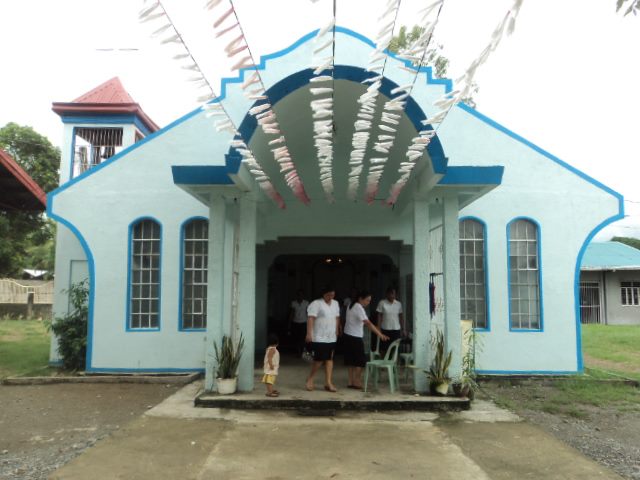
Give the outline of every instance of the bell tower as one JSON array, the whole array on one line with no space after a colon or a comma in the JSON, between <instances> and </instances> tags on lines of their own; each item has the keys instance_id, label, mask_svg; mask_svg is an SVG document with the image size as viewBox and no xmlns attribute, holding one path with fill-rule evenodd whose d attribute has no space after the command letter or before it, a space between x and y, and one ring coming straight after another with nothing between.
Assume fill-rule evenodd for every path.
<instances>
[{"instance_id":1,"label":"bell tower","mask_svg":"<svg viewBox=\"0 0 640 480\"><path fill-rule=\"evenodd\" d=\"M64 138L61 162L60 185L98 166L121 151L160 128L149 118L124 88L118 77L114 77L71 102L54 102L52 110L61 117L64 127Z\"/></svg>"}]
</instances>

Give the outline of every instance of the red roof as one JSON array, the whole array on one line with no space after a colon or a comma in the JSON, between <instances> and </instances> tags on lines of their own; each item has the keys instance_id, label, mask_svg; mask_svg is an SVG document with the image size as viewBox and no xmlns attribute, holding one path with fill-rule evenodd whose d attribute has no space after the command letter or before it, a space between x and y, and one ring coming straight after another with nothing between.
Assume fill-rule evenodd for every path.
<instances>
[{"instance_id":1,"label":"red roof","mask_svg":"<svg viewBox=\"0 0 640 480\"><path fill-rule=\"evenodd\" d=\"M70 115L91 114L116 114L131 113L135 114L150 131L155 133L160 127L152 121L124 88L119 78L114 77L76 99L71 102L54 102L52 110L59 115L70 114Z\"/></svg>"},{"instance_id":2,"label":"red roof","mask_svg":"<svg viewBox=\"0 0 640 480\"><path fill-rule=\"evenodd\" d=\"M107 104L130 104L135 102L129 94L124 88L119 78L118 77L114 77L74 100L70 103L84 103Z\"/></svg>"},{"instance_id":3,"label":"red roof","mask_svg":"<svg viewBox=\"0 0 640 480\"><path fill-rule=\"evenodd\" d=\"M8 211L27 210L43 211L46 206L46 194L41 188L19 165L8 153L0 148L0 187L0 210Z\"/></svg>"}]
</instances>

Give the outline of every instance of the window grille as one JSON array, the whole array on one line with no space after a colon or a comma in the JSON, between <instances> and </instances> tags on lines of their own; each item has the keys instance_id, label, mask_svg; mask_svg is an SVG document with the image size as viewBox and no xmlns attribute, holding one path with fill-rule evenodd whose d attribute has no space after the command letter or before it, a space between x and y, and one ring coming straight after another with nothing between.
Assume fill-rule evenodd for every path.
<instances>
[{"instance_id":1,"label":"window grille","mask_svg":"<svg viewBox=\"0 0 640 480\"><path fill-rule=\"evenodd\" d=\"M182 297L182 329L206 329L207 315L207 289L208 255L208 221L203 219L194 219L183 227L183 248Z\"/></svg>"},{"instance_id":2,"label":"window grille","mask_svg":"<svg viewBox=\"0 0 640 480\"><path fill-rule=\"evenodd\" d=\"M472 320L474 328L488 329L486 297L485 272L485 255L484 226L481 222L471 219L464 219L459 224L460 258L460 285L461 319Z\"/></svg>"},{"instance_id":3,"label":"window grille","mask_svg":"<svg viewBox=\"0 0 640 480\"><path fill-rule=\"evenodd\" d=\"M75 133L74 144L74 155L72 171L72 177L75 177L88 170L98 165L122 150L123 134L123 128L90 128L78 127L74 129Z\"/></svg>"},{"instance_id":4,"label":"window grille","mask_svg":"<svg viewBox=\"0 0 640 480\"><path fill-rule=\"evenodd\" d=\"M640 306L640 281L631 281L627 282L621 282L621 302L623 306Z\"/></svg>"},{"instance_id":5,"label":"window grille","mask_svg":"<svg viewBox=\"0 0 640 480\"><path fill-rule=\"evenodd\" d=\"M509 284L510 320L512 329L541 329L540 314L540 287L539 282L538 231L537 227L533 222L521 219L512 222L509 226Z\"/></svg>"},{"instance_id":6,"label":"window grille","mask_svg":"<svg viewBox=\"0 0 640 480\"><path fill-rule=\"evenodd\" d=\"M130 325L131 329L152 329L159 328L160 281L161 255L161 226L153 220L145 219L132 226L131 243Z\"/></svg>"}]
</instances>

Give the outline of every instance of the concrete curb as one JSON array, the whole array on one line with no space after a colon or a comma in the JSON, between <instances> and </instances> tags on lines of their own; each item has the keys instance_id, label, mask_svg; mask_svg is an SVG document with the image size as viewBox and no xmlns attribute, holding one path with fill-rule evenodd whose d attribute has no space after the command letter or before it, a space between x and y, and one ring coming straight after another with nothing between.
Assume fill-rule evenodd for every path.
<instances>
[{"instance_id":1,"label":"concrete curb","mask_svg":"<svg viewBox=\"0 0 640 480\"><path fill-rule=\"evenodd\" d=\"M169 384L186 385L200 378L202 374L197 372L196 373L186 374L141 375L98 375L46 377L10 377L0 381L0 385L13 386L35 385L66 384L80 384L84 383L97 384L112 384L123 383L146 384Z\"/></svg>"}]
</instances>

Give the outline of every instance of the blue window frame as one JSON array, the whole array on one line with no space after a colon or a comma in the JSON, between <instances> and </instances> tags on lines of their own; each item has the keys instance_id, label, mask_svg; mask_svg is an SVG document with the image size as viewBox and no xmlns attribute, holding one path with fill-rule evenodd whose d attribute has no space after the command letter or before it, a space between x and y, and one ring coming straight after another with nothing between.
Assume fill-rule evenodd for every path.
<instances>
[{"instance_id":1,"label":"blue window frame","mask_svg":"<svg viewBox=\"0 0 640 480\"><path fill-rule=\"evenodd\" d=\"M160 300L161 278L161 225L154 219L144 218L133 223L130 227L129 262L129 275L128 328L134 330L158 330L160 326Z\"/></svg>"},{"instance_id":2,"label":"blue window frame","mask_svg":"<svg viewBox=\"0 0 640 480\"><path fill-rule=\"evenodd\" d=\"M185 222L182 227L181 236L182 240L181 271L180 326L181 330L205 330L207 323L207 286L208 264L208 237L209 221L204 218L193 218Z\"/></svg>"},{"instance_id":3,"label":"blue window frame","mask_svg":"<svg viewBox=\"0 0 640 480\"><path fill-rule=\"evenodd\" d=\"M540 266L540 252L539 229L536 223L528 219L518 218L509 223L507 228L508 236L508 260L510 329L524 331L531 330L538 331L542 330L542 326Z\"/></svg>"},{"instance_id":4,"label":"blue window frame","mask_svg":"<svg viewBox=\"0 0 640 480\"><path fill-rule=\"evenodd\" d=\"M462 218L459 223L460 261L460 285L461 319L472 320L474 328L487 330L489 327L487 294L485 225L481 221L471 218Z\"/></svg>"}]
</instances>

